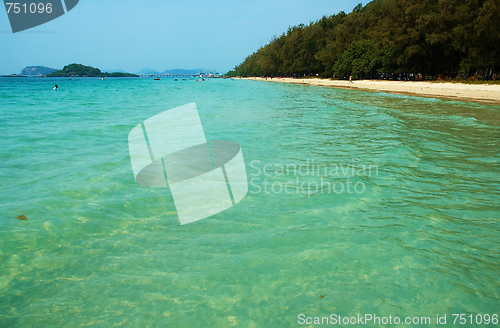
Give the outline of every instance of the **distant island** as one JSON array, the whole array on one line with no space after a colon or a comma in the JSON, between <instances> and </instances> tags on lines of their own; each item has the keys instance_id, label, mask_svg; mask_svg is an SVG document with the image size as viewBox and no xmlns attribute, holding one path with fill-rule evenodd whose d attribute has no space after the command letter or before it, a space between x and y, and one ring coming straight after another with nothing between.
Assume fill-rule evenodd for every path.
<instances>
[{"instance_id":1,"label":"distant island","mask_svg":"<svg viewBox=\"0 0 500 328\"><path fill-rule=\"evenodd\" d=\"M112 73L101 72L101 70L90 66L86 66L79 64L71 64L66 66L61 70L45 75L48 77L138 77L138 75L127 73L116 72Z\"/></svg>"},{"instance_id":2,"label":"distant island","mask_svg":"<svg viewBox=\"0 0 500 328\"><path fill-rule=\"evenodd\" d=\"M43 76L54 72L58 70L56 69L50 68L42 66L27 66L27 67L23 69L20 75L25 76Z\"/></svg>"},{"instance_id":3,"label":"distant island","mask_svg":"<svg viewBox=\"0 0 500 328\"><path fill-rule=\"evenodd\" d=\"M87 66L80 64L73 63L64 67L63 69L59 70L43 66L28 66L24 68L20 74L2 75L2 77L139 77L139 75L190 75L201 74L218 76L220 74L204 69L169 69L162 72L147 68L141 70L135 74L129 73L119 69L103 72L99 69L91 66Z\"/></svg>"},{"instance_id":4,"label":"distant island","mask_svg":"<svg viewBox=\"0 0 500 328\"><path fill-rule=\"evenodd\" d=\"M135 74L155 74L153 75L161 74L161 73L155 70L149 68L146 68L142 69Z\"/></svg>"}]
</instances>

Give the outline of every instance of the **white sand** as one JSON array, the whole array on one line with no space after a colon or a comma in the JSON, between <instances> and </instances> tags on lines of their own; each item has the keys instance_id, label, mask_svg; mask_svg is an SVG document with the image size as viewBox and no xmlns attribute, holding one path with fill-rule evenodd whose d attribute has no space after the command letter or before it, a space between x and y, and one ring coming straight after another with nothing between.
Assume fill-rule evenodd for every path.
<instances>
[{"instance_id":1,"label":"white sand","mask_svg":"<svg viewBox=\"0 0 500 328\"><path fill-rule=\"evenodd\" d=\"M388 81L368 80L357 80L352 83L342 80L318 79L319 78L305 79L283 78L266 78L245 78L248 80L254 80L285 83L300 84L329 87L336 87L386 92L408 94L426 97L433 97L450 99L500 103L500 85L472 84L441 82L439 83L433 82Z\"/></svg>"}]
</instances>

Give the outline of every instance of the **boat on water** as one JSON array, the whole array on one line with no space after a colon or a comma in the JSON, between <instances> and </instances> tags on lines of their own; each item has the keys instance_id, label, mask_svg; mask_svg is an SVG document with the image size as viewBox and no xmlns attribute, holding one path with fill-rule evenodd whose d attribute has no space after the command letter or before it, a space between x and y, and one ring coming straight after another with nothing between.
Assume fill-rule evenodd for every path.
<instances>
[{"instance_id":1,"label":"boat on water","mask_svg":"<svg viewBox=\"0 0 500 328\"><path fill-rule=\"evenodd\" d=\"M153 80L157 81L161 79L160 78L158 77Z\"/></svg>"}]
</instances>

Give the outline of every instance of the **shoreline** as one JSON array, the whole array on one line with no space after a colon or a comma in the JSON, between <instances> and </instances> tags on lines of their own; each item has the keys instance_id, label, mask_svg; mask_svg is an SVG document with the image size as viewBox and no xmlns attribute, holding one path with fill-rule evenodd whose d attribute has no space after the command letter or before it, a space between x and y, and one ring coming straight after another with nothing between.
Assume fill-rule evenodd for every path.
<instances>
[{"instance_id":1,"label":"shoreline","mask_svg":"<svg viewBox=\"0 0 500 328\"><path fill-rule=\"evenodd\" d=\"M307 85L325 87L330 87L368 91L392 93L431 98L437 98L449 100L467 101L500 104L500 85L493 85L483 84L479 85L444 82L398 81L376 80L356 80L351 83L345 80L335 80L315 78L304 79L294 78L273 78L250 77L246 78L241 78L247 80Z\"/></svg>"}]
</instances>

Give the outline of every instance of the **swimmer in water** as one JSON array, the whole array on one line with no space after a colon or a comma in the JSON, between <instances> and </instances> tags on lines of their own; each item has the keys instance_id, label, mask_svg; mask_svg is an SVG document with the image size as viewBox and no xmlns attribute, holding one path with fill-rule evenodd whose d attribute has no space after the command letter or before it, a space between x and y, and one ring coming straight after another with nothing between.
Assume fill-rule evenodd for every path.
<instances>
[{"instance_id":1,"label":"swimmer in water","mask_svg":"<svg viewBox=\"0 0 500 328\"><path fill-rule=\"evenodd\" d=\"M58 90L58 85L54 85L56 86L52 89L56 91Z\"/></svg>"}]
</instances>

